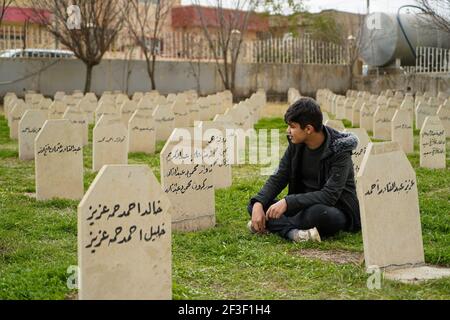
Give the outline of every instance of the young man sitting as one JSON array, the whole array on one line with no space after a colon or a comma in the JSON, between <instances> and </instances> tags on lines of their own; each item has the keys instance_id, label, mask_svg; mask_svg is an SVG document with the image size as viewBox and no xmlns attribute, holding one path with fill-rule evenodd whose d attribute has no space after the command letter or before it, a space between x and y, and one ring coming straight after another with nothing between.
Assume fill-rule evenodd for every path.
<instances>
[{"instance_id":1,"label":"young man sitting","mask_svg":"<svg viewBox=\"0 0 450 320\"><path fill-rule=\"evenodd\" d=\"M262 234L269 232L278 234L284 238L297 242L302 241L321 241L321 237L330 237L341 231L356 232L361 230L359 205L356 193L352 156L352 151L356 149L358 142L357 137L350 133L342 133L323 125L323 116L319 106L315 100L308 98L302 98L288 108L285 117L285 121L288 125L289 146L281 160L278 169L269 179L257 195L250 200L248 211L251 216L251 221L247 224L251 232ZM288 196L279 201L275 199L282 191L289 184Z\"/></svg>"}]
</instances>

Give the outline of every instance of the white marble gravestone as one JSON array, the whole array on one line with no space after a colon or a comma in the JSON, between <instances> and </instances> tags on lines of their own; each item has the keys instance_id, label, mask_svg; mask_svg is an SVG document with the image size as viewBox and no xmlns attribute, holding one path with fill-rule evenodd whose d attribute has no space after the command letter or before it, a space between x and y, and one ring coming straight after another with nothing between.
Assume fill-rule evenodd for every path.
<instances>
[{"instance_id":1,"label":"white marble gravestone","mask_svg":"<svg viewBox=\"0 0 450 320\"><path fill-rule=\"evenodd\" d=\"M83 174L83 156L82 141L80 136L68 120L47 120L35 140L35 164L36 196L37 200L50 200L56 198L78 200L82 198L84 193Z\"/></svg>"},{"instance_id":2,"label":"white marble gravestone","mask_svg":"<svg viewBox=\"0 0 450 320\"><path fill-rule=\"evenodd\" d=\"M446 133L446 137L449 138L450 138L450 106L444 105L443 103L438 110L437 115L440 119Z\"/></svg>"},{"instance_id":3,"label":"white marble gravestone","mask_svg":"<svg viewBox=\"0 0 450 320\"><path fill-rule=\"evenodd\" d=\"M158 105L153 112L152 116L153 116L155 122L156 134L156 141L166 141L169 137L175 127L175 116L169 104L164 104L162 105Z\"/></svg>"},{"instance_id":4,"label":"white marble gravestone","mask_svg":"<svg viewBox=\"0 0 450 320\"><path fill-rule=\"evenodd\" d=\"M391 108L383 108L379 106L374 114L373 121L373 136L375 139L384 140L390 141L391 137L391 125L392 119L396 110Z\"/></svg>"},{"instance_id":5,"label":"white marble gravestone","mask_svg":"<svg viewBox=\"0 0 450 320\"><path fill-rule=\"evenodd\" d=\"M149 114L143 110L139 109L133 113L128 125L129 145L129 152L143 152L149 154L154 154L156 146L156 139L155 122L152 116L148 115Z\"/></svg>"},{"instance_id":6,"label":"white marble gravestone","mask_svg":"<svg viewBox=\"0 0 450 320\"><path fill-rule=\"evenodd\" d=\"M127 100L123 102L120 109L121 119L123 123L127 128L128 126L129 121L135 112L138 108L138 107L135 101L131 100Z\"/></svg>"},{"instance_id":7,"label":"white marble gravestone","mask_svg":"<svg viewBox=\"0 0 450 320\"><path fill-rule=\"evenodd\" d=\"M426 118L422 127L420 134L420 166L423 167L433 169L439 169L446 168L446 137L444 128L438 116L432 116Z\"/></svg>"},{"instance_id":8,"label":"white marble gravestone","mask_svg":"<svg viewBox=\"0 0 450 320\"><path fill-rule=\"evenodd\" d=\"M391 131L391 140L399 143L405 153L410 154L414 152L414 141L413 130L412 111L406 109L402 110L397 110L393 117Z\"/></svg>"},{"instance_id":9,"label":"white marble gravestone","mask_svg":"<svg viewBox=\"0 0 450 320\"><path fill-rule=\"evenodd\" d=\"M415 111L416 125L416 129L421 129L425 120L426 117L431 116L435 116L437 112L437 109L425 102L421 102L418 106Z\"/></svg>"},{"instance_id":10,"label":"white marble gravestone","mask_svg":"<svg viewBox=\"0 0 450 320\"><path fill-rule=\"evenodd\" d=\"M232 184L232 168L228 161L230 159L227 155L227 152L232 152L232 150L227 150L227 138L233 138L227 135L226 125L215 122L204 121L199 123L199 126L202 130L203 141L206 142L203 152L204 161L210 164L215 164L213 176L214 186L215 189L221 189L230 187Z\"/></svg>"},{"instance_id":11,"label":"white marble gravestone","mask_svg":"<svg viewBox=\"0 0 450 320\"><path fill-rule=\"evenodd\" d=\"M21 119L24 114L29 108L22 100L17 100L16 104L15 105L12 109L10 113L9 112L8 122L10 130L10 138L14 140L18 140L19 123Z\"/></svg>"},{"instance_id":12,"label":"white marble gravestone","mask_svg":"<svg viewBox=\"0 0 450 320\"><path fill-rule=\"evenodd\" d=\"M383 268L419 265L424 264L424 257L421 227L416 174L405 154L397 142L387 142L383 143L370 143L358 174L358 181L357 188L361 211L361 218L366 268L376 267Z\"/></svg>"},{"instance_id":13,"label":"white marble gravestone","mask_svg":"<svg viewBox=\"0 0 450 320\"><path fill-rule=\"evenodd\" d=\"M104 114L97 123L93 131L93 152L92 156L93 162L93 171L99 171L103 165L114 164L128 164L128 131L120 119L109 119Z\"/></svg>"},{"instance_id":14,"label":"white marble gravestone","mask_svg":"<svg viewBox=\"0 0 450 320\"><path fill-rule=\"evenodd\" d=\"M37 110L27 110L24 114L22 118L19 123L19 131L18 135L19 145L19 160L33 160L35 156L35 139L38 134L41 130L46 120L47 122L48 113L42 110L35 109Z\"/></svg>"},{"instance_id":15,"label":"white marble gravestone","mask_svg":"<svg viewBox=\"0 0 450 320\"><path fill-rule=\"evenodd\" d=\"M57 100L52 103L49 108L49 120L51 120L62 119L64 114L67 109L67 105L62 101Z\"/></svg>"},{"instance_id":16,"label":"white marble gravestone","mask_svg":"<svg viewBox=\"0 0 450 320\"><path fill-rule=\"evenodd\" d=\"M172 111L173 112L175 117L174 126L176 128L185 127L189 127L190 125L190 112L189 107L186 101L185 95L183 94L184 95L179 95L176 97L174 102L171 107Z\"/></svg>"},{"instance_id":17,"label":"white marble gravestone","mask_svg":"<svg viewBox=\"0 0 450 320\"><path fill-rule=\"evenodd\" d=\"M120 115L120 111L117 107L114 102L110 102L102 101L104 102L99 102L97 109L95 111L95 119L96 123L98 122L102 115L113 116L118 118L122 117Z\"/></svg>"},{"instance_id":18,"label":"white marble gravestone","mask_svg":"<svg viewBox=\"0 0 450 320\"><path fill-rule=\"evenodd\" d=\"M201 137L194 143L194 128L176 128L166 143L160 155L161 173L161 184L172 205L172 225L173 229L183 231L193 231L205 229L215 226L215 202L214 193L213 166L204 164L202 157L202 144Z\"/></svg>"},{"instance_id":19,"label":"white marble gravestone","mask_svg":"<svg viewBox=\"0 0 450 320\"><path fill-rule=\"evenodd\" d=\"M371 142L370 138L368 135L366 130L362 128L350 128L345 131L348 132L352 133L357 136L358 140L358 145L356 149L352 153L352 158L355 175L356 176L360 169L361 164L367 149L368 144Z\"/></svg>"},{"instance_id":20,"label":"white marble gravestone","mask_svg":"<svg viewBox=\"0 0 450 320\"><path fill-rule=\"evenodd\" d=\"M88 145L89 123L87 114L78 107L73 108L71 107L66 109L66 111L63 116L63 119L68 120L69 120L76 130L81 137L84 146Z\"/></svg>"},{"instance_id":21,"label":"white marble gravestone","mask_svg":"<svg viewBox=\"0 0 450 320\"><path fill-rule=\"evenodd\" d=\"M91 185L78 207L78 261L80 273L79 300L126 300L130 299L143 300L163 300L172 299L171 241L171 226L170 203L152 172L148 166L107 165L103 167Z\"/></svg>"},{"instance_id":22,"label":"white marble gravestone","mask_svg":"<svg viewBox=\"0 0 450 320\"><path fill-rule=\"evenodd\" d=\"M344 131L345 129L345 127L342 121L338 120L329 120L327 121L326 121L325 125L338 131Z\"/></svg>"}]
</instances>

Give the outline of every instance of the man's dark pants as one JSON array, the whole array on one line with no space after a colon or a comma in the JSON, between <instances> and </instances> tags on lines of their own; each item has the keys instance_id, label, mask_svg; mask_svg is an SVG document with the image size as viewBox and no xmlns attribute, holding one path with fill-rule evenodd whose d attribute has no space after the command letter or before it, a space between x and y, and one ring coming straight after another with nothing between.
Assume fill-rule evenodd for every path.
<instances>
[{"instance_id":1,"label":"man's dark pants","mask_svg":"<svg viewBox=\"0 0 450 320\"><path fill-rule=\"evenodd\" d=\"M321 204L317 204L297 212L291 212L289 211L279 219L271 219L266 222L266 227L269 232L278 234L282 237L288 239L288 232L294 229L303 230L308 230L315 227L318 229L319 233L322 238L330 237L336 234L340 231L345 231L347 226L347 220L345 214L340 210L338 208L326 206ZM279 200L274 200L265 207L263 207L265 213L271 205L275 204ZM250 215L252 215L253 205L250 203L247 208Z\"/></svg>"}]
</instances>

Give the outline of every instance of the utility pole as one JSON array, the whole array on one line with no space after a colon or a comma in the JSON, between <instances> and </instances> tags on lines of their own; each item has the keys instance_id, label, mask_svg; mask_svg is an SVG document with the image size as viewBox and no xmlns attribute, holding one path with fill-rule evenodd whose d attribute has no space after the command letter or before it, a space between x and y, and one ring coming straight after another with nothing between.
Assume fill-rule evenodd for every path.
<instances>
[{"instance_id":1,"label":"utility pole","mask_svg":"<svg viewBox=\"0 0 450 320\"><path fill-rule=\"evenodd\" d=\"M368 16L370 12L370 0L366 0L367 14Z\"/></svg>"}]
</instances>

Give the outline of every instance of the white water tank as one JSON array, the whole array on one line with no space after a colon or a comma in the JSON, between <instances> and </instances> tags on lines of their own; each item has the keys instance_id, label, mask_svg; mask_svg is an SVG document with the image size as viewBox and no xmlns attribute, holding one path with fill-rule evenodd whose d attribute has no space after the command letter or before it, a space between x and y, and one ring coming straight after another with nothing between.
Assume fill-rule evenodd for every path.
<instances>
[{"instance_id":1,"label":"white water tank","mask_svg":"<svg viewBox=\"0 0 450 320\"><path fill-rule=\"evenodd\" d=\"M416 64L416 60L398 21L396 14L389 14L377 12L371 14L366 17L362 27L361 36L361 43L360 54L363 59L368 65L373 66L381 67L390 65L394 63L396 59L401 59L401 66L410 66ZM416 14L401 14L399 17L406 35L413 49L416 50L416 47L431 47L450 48L450 34L438 30L430 25L426 25L420 17Z\"/></svg>"}]
</instances>

